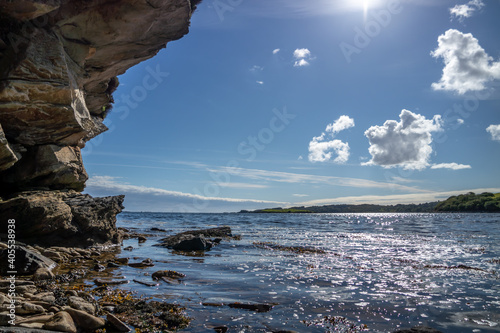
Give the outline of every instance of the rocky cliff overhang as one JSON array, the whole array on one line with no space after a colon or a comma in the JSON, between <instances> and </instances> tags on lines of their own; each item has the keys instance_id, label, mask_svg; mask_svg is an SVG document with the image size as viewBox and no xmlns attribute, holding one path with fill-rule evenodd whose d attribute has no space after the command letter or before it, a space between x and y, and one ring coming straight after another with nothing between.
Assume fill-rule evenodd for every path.
<instances>
[{"instance_id":1,"label":"rocky cliff overhang","mask_svg":"<svg viewBox=\"0 0 500 333\"><path fill-rule=\"evenodd\" d=\"M112 107L113 99L112 94L118 86L117 76L124 73L129 68L155 55L169 42L180 38L188 32L190 18L199 0L0 0L0 194L3 198L0 209L0 234L5 233L7 219L19 219L21 225L36 224L35 220L27 221L29 214L18 214L11 202L19 202L28 207L21 198L40 196L47 200L47 196L53 195L53 200L61 200L61 191L82 191L88 178L83 164L80 150L87 141L107 130L103 120ZM111 201L114 213L106 217L114 226L117 204L121 207L122 197ZM87 196L81 200L90 204L88 209L92 209ZM79 195L71 192L72 197Z\"/></svg>"}]
</instances>

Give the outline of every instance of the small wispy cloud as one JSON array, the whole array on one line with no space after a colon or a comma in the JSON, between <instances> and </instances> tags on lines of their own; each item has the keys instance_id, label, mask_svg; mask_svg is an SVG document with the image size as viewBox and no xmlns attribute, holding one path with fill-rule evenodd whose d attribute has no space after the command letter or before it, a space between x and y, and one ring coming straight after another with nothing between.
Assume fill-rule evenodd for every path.
<instances>
[{"instance_id":1,"label":"small wispy cloud","mask_svg":"<svg viewBox=\"0 0 500 333\"><path fill-rule=\"evenodd\" d=\"M231 167L215 167L207 169L207 171L219 174L228 174L232 176L264 182L274 182L296 184L307 184L350 187L357 188L370 188L387 189L393 191L429 192L427 190L423 190L413 187L393 183L373 181L365 179L344 177L324 176L309 174L295 173L256 169L251 169Z\"/></svg>"},{"instance_id":2,"label":"small wispy cloud","mask_svg":"<svg viewBox=\"0 0 500 333\"><path fill-rule=\"evenodd\" d=\"M469 169L473 168L469 165L459 164L452 162L454 163L447 163L435 164L431 166L431 169L441 169L458 170Z\"/></svg>"},{"instance_id":3,"label":"small wispy cloud","mask_svg":"<svg viewBox=\"0 0 500 333\"><path fill-rule=\"evenodd\" d=\"M292 194L292 196L297 197L307 197L310 195L304 194Z\"/></svg>"},{"instance_id":4,"label":"small wispy cloud","mask_svg":"<svg viewBox=\"0 0 500 333\"><path fill-rule=\"evenodd\" d=\"M498 125L491 125L487 127L486 131L491 134L491 139L495 141L500 141L500 124Z\"/></svg>"},{"instance_id":5,"label":"small wispy cloud","mask_svg":"<svg viewBox=\"0 0 500 333\"><path fill-rule=\"evenodd\" d=\"M250 70L250 71L255 72L263 71L264 68L263 67L258 65L255 65L251 67Z\"/></svg>"},{"instance_id":6,"label":"small wispy cloud","mask_svg":"<svg viewBox=\"0 0 500 333\"><path fill-rule=\"evenodd\" d=\"M257 84L262 85L265 83L262 81L256 81Z\"/></svg>"},{"instance_id":7,"label":"small wispy cloud","mask_svg":"<svg viewBox=\"0 0 500 333\"><path fill-rule=\"evenodd\" d=\"M451 15L451 19L456 18L460 21L462 21L466 18L468 18L472 16L475 12L485 6L484 2L481 0L471 0L466 4L456 5L453 7L449 9Z\"/></svg>"},{"instance_id":8,"label":"small wispy cloud","mask_svg":"<svg viewBox=\"0 0 500 333\"><path fill-rule=\"evenodd\" d=\"M183 212L213 212L236 211L243 209L254 209L263 208L271 206L283 206L290 203L282 202L261 200L215 197L206 196L199 194L186 193L178 191L172 191L159 188L135 185L127 183L123 178L94 175L87 182L86 192L95 196L107 196L112 195L125 194L125 200L124 205L126 210L133 211L149 211L162 212L166 211ZM261 188L266 185L235 183L232 184L217 184L217 186L224 187L255 188Z\"/></svg>"},{"instance_id":9,"label":"small wispy cloud","mask_svg":"<svg viewBox=\"0 0 500 333\"><path fill-rule=\"evenodd\" d=\"M272 51L272 52L274 55L280 52L280 48L277 48Z\"/></svg>"},{"instance_id":10,"label":"small wispy cloud","mask_svg":"<svg viewBox=\"0 0 500 333\"><path fill-rule=\"evenodd\" d=\"M228 182L226 183L218 183L219 186L224 188L228 188L247 189L262 189L270 187L267 185L260 184L246 183Z\"/></svg>"}]
</instances>

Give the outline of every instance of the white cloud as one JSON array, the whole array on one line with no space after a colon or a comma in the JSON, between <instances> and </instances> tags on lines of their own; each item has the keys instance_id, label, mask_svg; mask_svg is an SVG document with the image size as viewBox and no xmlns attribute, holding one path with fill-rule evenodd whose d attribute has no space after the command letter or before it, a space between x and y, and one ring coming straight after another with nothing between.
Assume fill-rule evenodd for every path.
<instances>
[{"instance_id":1,"label":"white cloud","mask_svg":"<svg viewBox=\"0 0 500 333\"><path fill-rule=\"evenodd\" d=\"M296 59L298 59L309 58L311 55L311 53L309 49L305 48L300 48L302 49L296 49L293 54Z\"/></svg>"},{"instance_id":2,"label":"white cloud","mask_svg":"<svg viewBox=\"0 0 500 333\"><path fill-rule=\"evenodd\" d=\"M486 130L487 132L491 134L491 136L492 140L499 141L500 141L500 124L498 125L490 125Z\"/></svg>"},{"instance_id":3,"label":"white cloud","mask_svg":"<svg viewBox=\"0 0 500 333\"><path fill-rule=\"evenodd\" d=\"M310 195L304 194L291 194L295 197L307 197Z\"/></svg>"},{"instance_id":4,"label":"white cloud","mask_svg":"<svg viewBox=\"0 0 500 333\"><path fill-rule=\"evenodd\" d=\"M480 9L485 5L482 0L472 0L467 3L468 4L456 5L449 9L452 19L455 18L460 19L458 20L463 21L464 18L468 18L472 16L475 11Z\"/></svg>"},{"instance_id":5,"label":"white cloud","mask_svg":"<svg viewBox=\"0 0 500 333\"><path fill-rule=\"evenodd\" d=\"M464 120L459 118L458 120L457 118L457 123L460 125L464 124L465 121Z\"/></svg>"},{"instance_id":6,"label":"white cloud","mask_svg":"<svg viewBox=\"0 0 500 333\"><path fill-rule=\"evenodd\" d=\"M300 48L302 49L296 49L293 54L294 58L297 59L294 64L294 67L301 67L310 65L310 60L314 59L309 49L305 48Z\"/></svg>"},{"instance_id":7,"label":"white cloud","mask_svg":"<svg viewBox=\"0 0 500 333\"><path fill-rule=\"evenodd\" d=\"M295 61L294 66L295 67L301 67L310 65L310 63L304 59L299 59L301 60Z\"/></svg>"},{"instance_id":8,"label":"white cloud","mask_svg":"<svg viewBox=\"0 0 500 333\"><path fill-rule=\"evenodd\" d=\"M265 83L262 81L256 81L257 84L262 85Z\"/></svg>"},{"instance_id":9,"label":"white cloud","mask_svg":"<svg viewBox=\"0 0 500 333\"><path fill-rule=\"evenodd\" d=\"M334 163L341 164L347 162L350 156L348 143L345 143L340 140L325 141L321 142L316 140L321 137L315 137L309 144L309 162L326 162L332 159L334 152L337 156L333 161Z\"/></svg>"},{"instance_id":10,"label":"white cloud","mask_svg":"<svg viewBox=\"0 0 500 333\"><path fill-rule=\"evenodd\" d=\"M399 166L409 170L421 170L429 166L429 159L432 152L432 137L431 132L442 131L442 126L441 116L436 115L431 119L427 119L423 116L404 109L399 116L400 121L388 120L381 126L373 126L364 132L370 143L369 151L372 156L371 160L361 165L379 165L387 168Z\"/></svg>"},{"instance_id":11,"label":"white cloud","mask_svg":"<svg viewBox=\"0 0 500 333\"><path fill-rule=\"evenodd\" d=\"M344 115L332 123L327 125L325 131L319 136L312 139L309 144L309 153L308 158L310 162L326 162L332 159L334 155L338 156L332 160L335 163L341 164L347 162L350 156L348 143L343 142L337 139L333 140L334 136L341 131L355 126L353 119L345 115ZM328 133L332 140L327 140Z\"/></svg>"},{"instance_id":12,"label":"white cloud","mask_svg":"<svg viewBox=\"0 0 500 333\"><path fill-rule=\"evenodd\" d=\"M454 170L471 169L471 166L469 165L459 164L452 162L454 163L447 163L435 164L431 166L431 169L447 169Z\"/></svg>"},{"instance_id":13,"label":"white cloud","mask_svg":"<svg viewBox=\"0 0 500 333\"><path fill-rule=\"evenodd\" d=\"M132 185L122 181L118 177L102 176L93 176L87 181L86 192L95 196L103 196L125 194L125 209L131 211L153 211L198 212L211 212L238 211L242 209L255 209L288 204L283 202L259 200L216 197L210 197L198 194L194 194L143 186ZM239 183L235 183L234 186L229 185L225 187L247 187L259 188L266 185L256 185ZM226 184L214 184L221 187Z\"/></svg>"},{"instance_id":14,"label":"white cloud","mask_svg":"<svg viewBox=\"0 0 500 333\"><path fill-rule=\"evenodd\" d=\"M276 49L275 49L271 52L274 54L276 54L280 52L280 49L278 48Z\"/></svg>"},{"instance_id":15,"label":"white cloud","mask_svg":"<svg viewBox=\"0 0 500 333\"><path fill-rule=\"evenodd\" d=\"M436 90L457 91L460 95L470 91L479 91L485 89L485 84L492 80L500 78L500 62L494 62L492 57L488 55L485 51L479 44L478 40L470 33L466 34L454 29L450 29L438 37L438 48L430 53L435 58L442 57L445 65L442 76L439 82L432 83L432 88Z\"/></svg>"},{"instance_id":16,"label":"white cloud","mask_svg":"<svg viewBox=\"0 0 500 333\"><path fill-rule=\"evenodd\" d=\"M328 125L327 126L325 131L330 133L333 135L335 135L341 131L355 126L354 120L348 116L344 115L340 117L334 122Z\"/></svg>"}]
</instances>

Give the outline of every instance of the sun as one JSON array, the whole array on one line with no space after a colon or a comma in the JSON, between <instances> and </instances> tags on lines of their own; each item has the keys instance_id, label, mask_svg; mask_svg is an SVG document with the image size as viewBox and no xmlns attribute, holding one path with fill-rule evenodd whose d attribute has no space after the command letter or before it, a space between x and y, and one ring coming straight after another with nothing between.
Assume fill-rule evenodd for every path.
<instances>
[{"instance_id":1,"label":"sun","mask_svg":"<svg viewBox=\"0 0 500 333\"><path fill-rule=\"evenodd\" d=\"M363 8L363 15L364 21L366 21L368 13L370 2L369 0L364 0L362 4Z\"/></svg>"},{"instance_id":2,"label":"sun","mask_svg":"<svg viewBox=\"0 0 500 333\"><path fill-rule=\"evenodd\" d=\"M349 2L348 7L355 11L362 11L364 20L366 21L368 16L369 11L375 8L380 7L384 4L382 0L349 0Z\"/></svg>"}]
</instances>

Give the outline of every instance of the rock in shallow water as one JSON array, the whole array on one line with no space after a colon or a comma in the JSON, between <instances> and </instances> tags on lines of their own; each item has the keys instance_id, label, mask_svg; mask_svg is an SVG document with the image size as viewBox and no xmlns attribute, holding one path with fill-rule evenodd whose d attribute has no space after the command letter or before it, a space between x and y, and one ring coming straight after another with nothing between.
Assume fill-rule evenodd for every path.
<instances>
[{"instance_id":1,"label":"rock in shallow water","mask_svg":"<svg viewBox=\"0 0 500 333\"><path fill-rule=\"evenodd\" d=\"M392 333L442 333L442 332L433 328L425 326L416 326L415 327L408 329L404 329L395 331Z\"/></svg>"},{"instance_id":2,"label":"rock in shallow water","mask_svg":"<svg viewBox=\"0 0 500 333\"><path fill-rule=\"evenodd\" d=\"M177 251L183 251L187 252L194 251L203 251L210 250L215 243L219 243L221 238L229 239L233 237L232 232L230 227L219 227L207 229L186 231L178 234L161 239L159 245L165 247L173 249ZM211 237L215 240L206 239Z\"/></svg>"}]
</instances>

